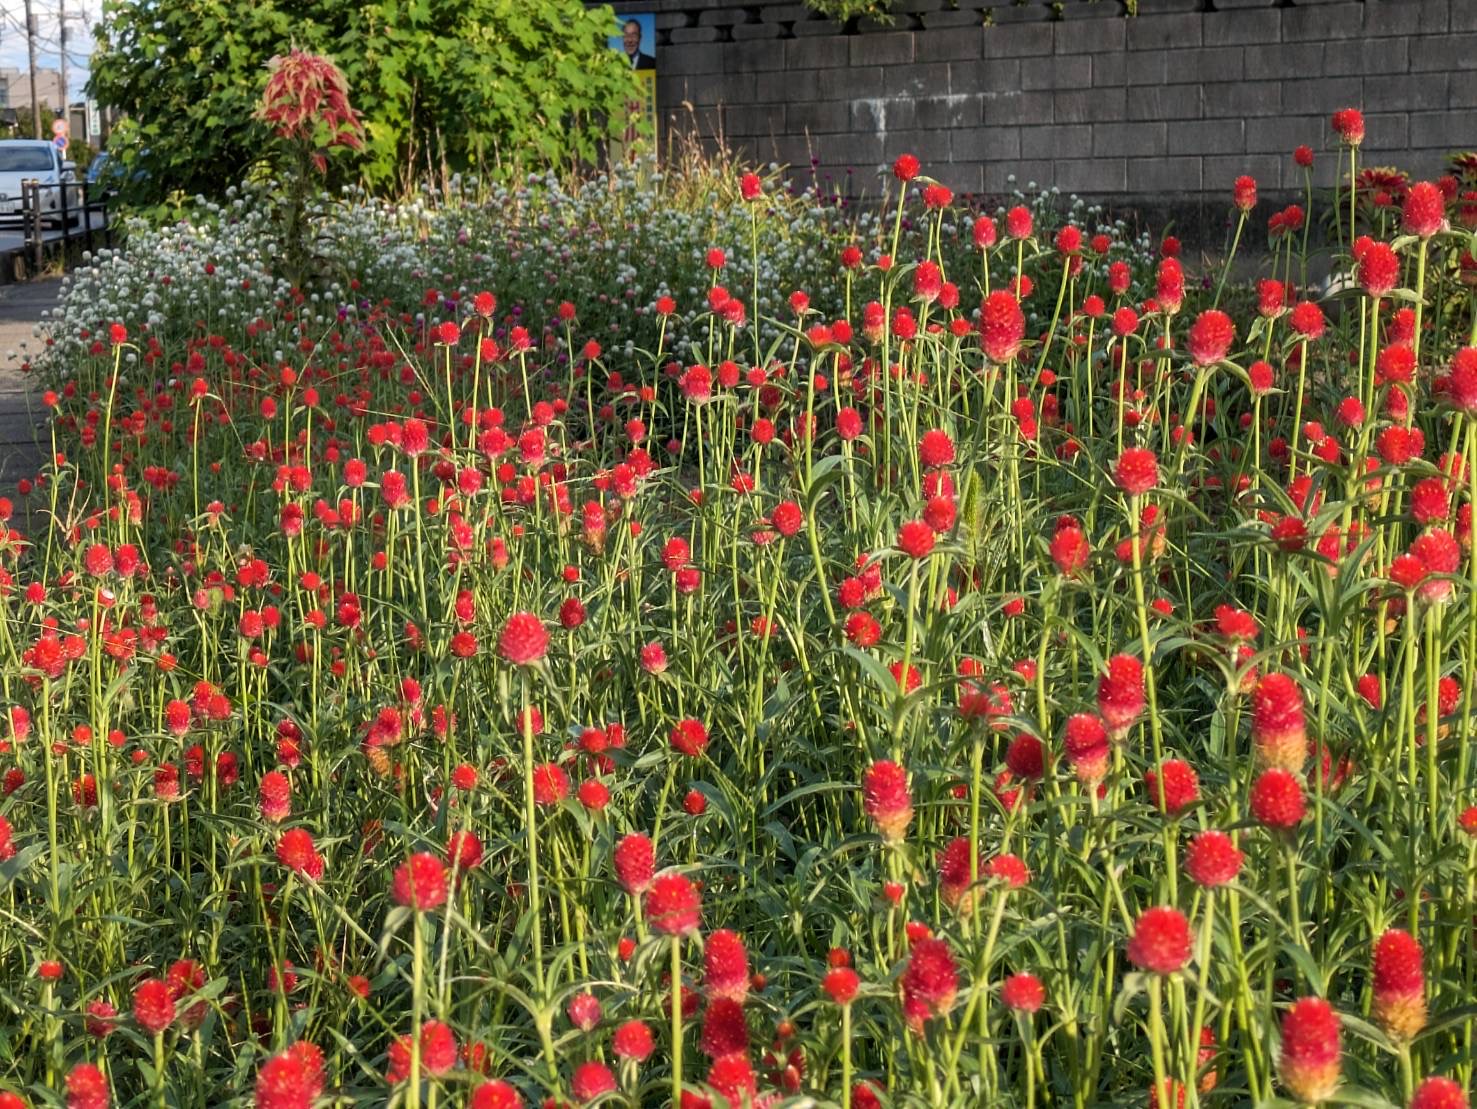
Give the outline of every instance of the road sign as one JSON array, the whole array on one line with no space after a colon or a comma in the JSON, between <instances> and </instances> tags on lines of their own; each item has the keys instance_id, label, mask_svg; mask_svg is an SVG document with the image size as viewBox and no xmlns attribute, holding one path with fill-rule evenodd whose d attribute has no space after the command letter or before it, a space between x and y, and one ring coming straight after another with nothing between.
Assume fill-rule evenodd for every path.
<instances>
[{"instance_id":1,"label":"road sign","mask_svg":"<svg viewBox=\"0 0 1477 1109\"><path fill-rule=\"evenodd\" d=\"M58 134L53 140L54 146L61 151L65 151L68 146L68 137L64 134Z\"/></svg>"},{"instance_id":2,"label":"road sign","mask_svg":"<svg viewBox=\"0 0 1477 1109\"><path fill-rule=\"evenodd\" d=\"M51 128L53 136L58 137L66 135L69 129L68 123L66 119L59 117L52 121Z\"/></svg>"}]
</instances>

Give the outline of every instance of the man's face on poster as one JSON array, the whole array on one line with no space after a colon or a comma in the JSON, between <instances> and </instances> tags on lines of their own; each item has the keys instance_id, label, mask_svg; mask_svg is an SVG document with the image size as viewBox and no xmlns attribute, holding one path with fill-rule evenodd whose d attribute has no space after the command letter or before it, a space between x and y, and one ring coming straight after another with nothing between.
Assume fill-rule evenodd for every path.
<instances>
[{"instance_id":1,"label":"man's face on poster","mask_svg":"<svg viewBox=\"0 0 1477 1109\"><path fill-rule=\"evenodd\" d=\"M633 21L623 25L623 43L624 49L628 56L635 57L639 51L641 36L641 29L639 24Z\"/></svg>"}]
</instances>

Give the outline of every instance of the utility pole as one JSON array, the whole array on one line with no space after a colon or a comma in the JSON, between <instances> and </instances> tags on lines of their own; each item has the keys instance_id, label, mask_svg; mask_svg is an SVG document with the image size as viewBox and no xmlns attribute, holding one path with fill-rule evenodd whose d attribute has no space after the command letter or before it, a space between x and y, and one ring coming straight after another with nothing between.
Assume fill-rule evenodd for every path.
<instances>
[{"instance_id":1,"label":"utility pole","mask_svg":"<svg viewBox=\"0 0 1477 1109\"><path fill-rule=\"evenodd\" d=\"M36 44L36 21L33 11L32 0L26 0L24 5L26 21L27 44L29 63L29 80L34 136L36 138L43 138L41 131L40 103L37 95L36 74L37 65Z\"/></svg>"},{"instance_id":2,"label":"utility pole","mask_svg":"<svg viewBox=\"0 0 1477 1109\"><path fill-rule=\"evenodd\" d=\"M61 117L70 127L70 101L68 59L67 55L68 43L67 14L65 10L65 0L58 0L59 65L61 82Z\"/></svg>"}]
</instances>

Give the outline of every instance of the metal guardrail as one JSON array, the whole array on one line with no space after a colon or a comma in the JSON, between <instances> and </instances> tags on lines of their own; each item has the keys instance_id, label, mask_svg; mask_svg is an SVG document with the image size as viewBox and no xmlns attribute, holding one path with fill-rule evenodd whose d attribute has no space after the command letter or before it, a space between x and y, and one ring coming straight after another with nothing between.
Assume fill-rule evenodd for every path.
<instances>
[{"instance_id":1,"label":"metal guardrail","mask_svg":"<svg viewBox=\"0 0 1477 1109\"><path fill-rule=\"evenodd\" d=\"M60 244L63 267L70 264L72 242L81 241L88 252L95 250L96 237L100 235L105 246L112 247L112 230L107 214L108 193L105 189L90 194L91 186L84 181L49 184L26 178L22 183L22 225L24 237L23 255L32 274L39 273L44 267L47 247ZM59 232L47 236L46 223L51 218L60 222ZM50 192L57 192L57 202L49 208L43 199ZM100 226L94 227L94 216L100 217ZM73 229L74 220L80 221L81 226Z\"/></svg>"}]
</instances>

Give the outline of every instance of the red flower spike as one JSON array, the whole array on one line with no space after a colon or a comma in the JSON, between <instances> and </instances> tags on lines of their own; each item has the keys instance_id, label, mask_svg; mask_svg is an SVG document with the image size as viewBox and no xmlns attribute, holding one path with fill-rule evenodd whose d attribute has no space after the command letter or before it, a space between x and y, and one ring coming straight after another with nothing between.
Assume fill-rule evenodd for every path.
<instances>
[{"instance_id":1,"label":"red flower spike","mask_svg":"<svg viewBox=\"0 0 1477 1109\"><path fill-rule=\"evenodd\" d=\"M1337 1090L1341 1076L1341 1039L1339 1018L1329 1003L1321 998L1309 997L1294 1002L1284 1015L1282 1023L1282 1044L1278 1067L1281 1082L1297 1101L1316 1105L1331 1098Z\"/></svg>"}]
</instances>

